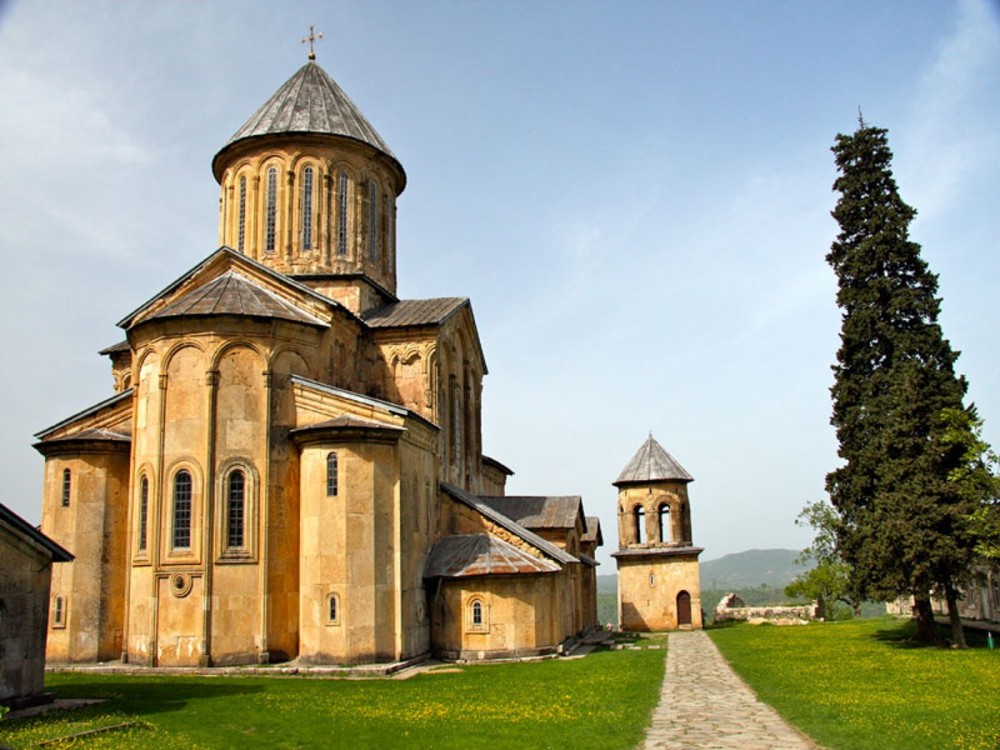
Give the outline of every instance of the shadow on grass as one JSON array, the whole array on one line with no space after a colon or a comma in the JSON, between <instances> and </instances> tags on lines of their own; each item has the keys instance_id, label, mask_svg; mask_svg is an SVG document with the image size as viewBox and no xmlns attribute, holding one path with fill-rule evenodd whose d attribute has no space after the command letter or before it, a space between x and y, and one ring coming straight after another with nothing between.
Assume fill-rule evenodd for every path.
<instances>
[{"instance_id":1,"label":"shadow on grass","mask_svg":"<svg viewBox=\"0 0 1000 750\"><path fill-rule=\"evenodd\" d=\"M125 679L89 684L85 686L73 685L58 685L50 688L60 698L92 698L103 699L108 702L83 710L119 710L135 716L142 716L179 711L196 701L234 697L260 692L263 686L248 684L242 685L229 682L218 682L203 678L198 680L163 680Z\"/></svg>"},{"instance_id":2,"label":"shadow on grass","mask_svg":"<svg viewBox=\"0 0 1000 750\"><path fill-rule=\"evenodd\" d=\"M935 639L930 642L914 641L913 636L916 631L915 623L911 620L901 622L889 628L877 630L872 634L872 638L895 648L906 649L949 648L952 642L950 628L939 624L935 630ZM987 639L985 633L965 628L966 645L970 648L987 648Z\"/></svg>"}]
</instances>

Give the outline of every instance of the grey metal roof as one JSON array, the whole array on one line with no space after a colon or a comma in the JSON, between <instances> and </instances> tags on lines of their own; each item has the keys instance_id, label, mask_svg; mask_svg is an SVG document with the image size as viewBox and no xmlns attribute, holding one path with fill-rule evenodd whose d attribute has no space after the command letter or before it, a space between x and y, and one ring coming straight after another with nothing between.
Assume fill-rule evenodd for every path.
<instances>
[{"instance_id":1,"label":"grey metal roof","mask_svg":"<svg viewBox=\"0 0 1000 750\"><path fill-rule=\"evenodd\" d=\"M475 510L482 515L530 544L558 562L563 563L575 563L579 562L574 556L527 529L499 511L495 510L475 496L453 485L443 482L440 488L452 497Z\"/></svg>"},{"instance_id":2,"label":"grey metal roof","mask_svg":"<svg viewBox=\"0 0 1000 750\"><path fill-rule=\"evenodd\" d=\"M383 328L413 326L438 325L443 323L460 308L470 302L467 298L436 298L423 300L403 300L381 307L362 316L365 323L374 328Z\"/></svg>"},{"instance_id":3,"label":"grey metal roof","mask_svg":"<svg viewBox=\"0 0 1000 750\"><path fill-rule=\"evenodd\" d=\"M341 304L319 293L289 276L283 274L227 246L221 246L204 260L176 279L117 323L120 328L129 329L137 317L154 303L174 291L179 289L186 283L212 265L221 262L223 258L227 258L234 263L237 268L243 265L255 270L265 277L273 279L279 284L292 288L301 294L329 308L338 310L352 318L357 317Z\"/></svg>"},{"instance_id":4,"label":"grey metal roof","mask_svg":"<svg viewBox=\"0 0 1000 750\"><path fill-rule=\"evenodd\" d=\"M130 402L133 393L133 389L129 388L108 398L53 425L36 433L34 437L41 439L63 427L76 421L95 414L104 409L116 406L122 402Z\"/></svg>"},{"instance_id":5,"label":"grey metal roof","mask_svg":"<svg viewBox=\"0 0 1000 750\"><path fill-rule=\"evenodd\" d=\"M315 62L310 61L303 66L266 101L227 142L226 147L240 140L260 136L285 133L312 133L347 137L367 144L396 159L385 142L353 102L333 79Z\"/></svg>"},{"instance_id":6,"label":"grey metal roof","mask_svg":"<svg viewBox=\"0 0 1000 750\"><path fill-rule=\"evenodd\" d=\"M599 517L593 516L586 516L586 530L580 541L587 542L596 542L598 546L603 545L603 535L601 530Z\"/></svg>"},{"instance_id":7,"label":"grey metal roof","mask_svg":"<svg viewBox=\"0 0 1000 750\"><path fill-rule=\"evenodd\" d=\"M492 466L500 471L507 476L513 476L515 472L511 469L499 461L491 457L484 454L482 458L483 463Z\"/></svg>"},{"instance_id":8,"label":"grey metal roof","mask_svg":"<svg viewBox=\"0 0 1000 750\"><path fill-rule=\"evenodd\" d=\"M552 562L535 557L498 538L485 534L444 536L434 544L424 569L424 578L444 577L453 578L488 575L514 575L552 573L559 571L559 566Z\"/></svg>"},{"instance_id":9,"label":"grey metal roof","mask_svg":"<svg viewBox=\"0 0 1000 750\"><path fill-rule=\"evenodd\" d=\"M631 459L613 484L616 485L636 483L647 483L652 481L671 480L690 482L693 478L651 435Z\"/></svg>"},{"instance_id":10,"label":"grey metal roof","mask_svg":"<svg viewBox=\"0 0 1000 750\"><path fill-rule=\"evenodd\" d=\"M130 351L131 347L127 339L126 339L105 348L98 352L101 355L109 355L117 353Z\"/></svg>"},{"instance_id":11,"label":"grey metal roof","mask_svg":"<svg viewBox=\"0 0 1000 750\"><path fill-rule=\"evenodd\" d=\"M149 316L148 320L187 316L230 315L249 317L284 319L316 326L325 327L325 323L242 275L230 270L208 283L182 295L166 306Z\"/></svg>"},{"instance_id":12,"label":"grey metal roof","mask_svg":"<svg viewBox=\"0 0 1000 750\"><path fill-rule=\"evenodd\" d=\"M71 562L75 556L0 502L0 523L4 523L15 531L19 535L31 541L37 547L43 548L54 562Z\"/></svg>"},{"instance_id":13,"label":"grey metal roof","mask_svg":"<svg viewBox=\"0 0 1000 750\"><path fill-rule=\"evenodd\" d=\"M478 496L479 500L528 529L556 528L567 529L575 527L582 513L582 501L580 496Z\"/></svg>"},{"instance_id":14,"label":"grey metal roof","mask_svg":"<svg viewBox=\"0 0 1000 750\"><path fill-rule=\"evenodd\" d=\"M102 442L108 442L131 443L131 435L127 433L101 428L93 428L69 435L50 439L45 442L50 443L58 443L83 441Z\"/></svg>"}]
</instances>

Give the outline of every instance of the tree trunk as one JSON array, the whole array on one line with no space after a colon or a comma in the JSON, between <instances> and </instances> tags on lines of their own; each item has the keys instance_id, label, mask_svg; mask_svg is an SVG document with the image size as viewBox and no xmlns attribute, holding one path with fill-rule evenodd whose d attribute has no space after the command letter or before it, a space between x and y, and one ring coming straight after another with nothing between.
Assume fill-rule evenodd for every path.
<instances>
[{"instance_id":1,"label":"tree trunk","mask_svg":"<svg viewBox=\"0 0 1000 750\"><path fill-rule=\"evenodd\" d=\"M945 593L951 629L953 645L956 648L966 648L967 646L961 621L958 610L958 592L950 583L945 585Z\"/></svg>"},{"instance_id":2,"label":"tree trunk","mask_svg":"<svg viewBox=\"0 0 1000 750\"><path fill-rule=\"evenodd\" d=\"M914 595L914 616L917 628L912 640L917 642L926 643L932 643L935 639L935 624L934 617L929 595L926 594Z\"/></svg>"}]
</instances>

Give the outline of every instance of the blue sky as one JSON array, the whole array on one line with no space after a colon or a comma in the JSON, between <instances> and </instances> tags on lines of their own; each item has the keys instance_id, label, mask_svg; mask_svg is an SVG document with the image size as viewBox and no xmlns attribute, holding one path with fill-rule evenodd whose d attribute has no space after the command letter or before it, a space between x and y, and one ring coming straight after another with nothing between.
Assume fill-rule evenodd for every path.
<instances>
[{"instance_id":1,"label":"blue sky","mask_svg":"<svg viewBox=\"0 0 1000 750\"><path fill-rule=\"evenodd\" d=\"M793 524L800 507L823 496L824 475L838 464L828 393L840 328L833 274L823 259L835 234L832 145L836 134L855 129L859 107L868 123L888 128L901 194L919 213L911 232L940 281L944 326L994 444L1000 441L1000 355L995 331L1000 298L1000 6L995 2L493 2L120 2L0 2L0 200L5 207L0 228L0 334L5 366L0 369L0 500L33 522L39 520L42 458L30 447L33 433L111 394L110 367L96 351L123 338L113 323L217 247L218 189L209 169L212 156L253 111L307 60L301 40L311 23L324 33L317 60L360 106L403 164L409 180L398 206L399 289L401 297L471 296L490 372L485 382L483 427L486 452L516 470L507 490L519 494L582 494L588 513L602 516L605 572L616 544L614 478L650 432L696 477L691 490L695 541L710 559L751 548L802 547L812 535Z\"/></svg>"}]
</instances>

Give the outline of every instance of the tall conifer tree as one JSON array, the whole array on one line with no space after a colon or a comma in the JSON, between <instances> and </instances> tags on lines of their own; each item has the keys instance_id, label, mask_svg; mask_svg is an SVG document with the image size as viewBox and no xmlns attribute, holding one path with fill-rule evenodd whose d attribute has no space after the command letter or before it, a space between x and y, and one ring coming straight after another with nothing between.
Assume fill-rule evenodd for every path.
<instances>
[{"instance_id":1,"label":"tall conifer tree","mask_svg":"<svg viewBox=\"0 0 1000 750\"><path fill-rule=\"evenodd\" d=\"M851 567L851 582L857 596L886 600L907 592L915 597L919 638L930 639L934 629L928 593L936 589L946 595L952 617L954 641L964 644L956 608L958 583L972 562L975 540L969 519L981 499L957 486L952 478L968 459L963 440L955 437L975 424L975 413L962 407L966 384L953 370L956 358L938 323L939 306L937 279L920 256L920 246L909 239L908 227L917 212L901 200L893 176L886 130L868 126L861 120L853 135L838 135L833 151L839 173L833 189L841 194L833 213L841 229L826 258L839 278L837 301L842 311L841 343L835 367L832 423L836 428L843 465L827 476L827 489L840 517L837 550Z\"/></svg>"}]
</instances>

